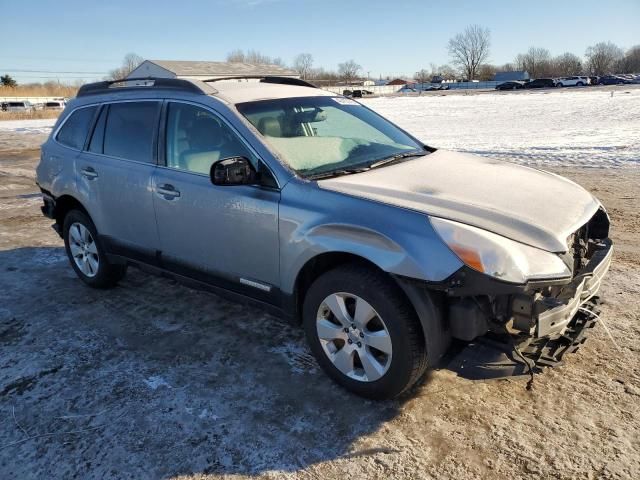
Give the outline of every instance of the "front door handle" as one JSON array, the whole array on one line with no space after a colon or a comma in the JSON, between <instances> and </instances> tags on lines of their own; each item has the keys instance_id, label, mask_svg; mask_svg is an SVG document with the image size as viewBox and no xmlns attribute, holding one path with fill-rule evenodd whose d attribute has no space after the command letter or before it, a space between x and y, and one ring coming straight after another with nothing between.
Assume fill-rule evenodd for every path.
<instances>
[{"instance_id":1,"label":"front door handle","mask_svg":"<svg viewBox=\"0 0 640 480\"><path fill-rule=\"evenodd\" d=\"M98 174L93 167L85 167L85 168L81 169L81 174L87 178L87 179L92 180L98 177Z\"/></svg>"},{"instance_id":2,"label":"front door handle","mask_svg":"<svg viewBox=\"0 0 640 480\"><path fill-rule=\"evenodd\" d=\"M162 184L156 188L156 192L160 195L169 200L180 196L180 191L176 190L174 186L169 184Z\"/></svg>"}]
</instances>

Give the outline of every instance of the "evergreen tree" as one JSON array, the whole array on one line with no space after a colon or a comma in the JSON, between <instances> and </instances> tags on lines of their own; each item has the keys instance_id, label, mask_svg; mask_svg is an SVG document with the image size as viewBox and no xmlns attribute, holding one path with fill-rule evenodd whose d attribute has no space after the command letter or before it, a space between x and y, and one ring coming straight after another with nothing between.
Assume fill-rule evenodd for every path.
<instances>
[{"instance_id":1,"label":"evergreen tree","mask_svg":"<svg viewBox=\"0 0 640 480\"><path fill-rule=\"evenodd\" d=\"M5 87L16 87L17 83L11 76L7 74L0 77L0 84Z\"/></svg>"}]
</instances>

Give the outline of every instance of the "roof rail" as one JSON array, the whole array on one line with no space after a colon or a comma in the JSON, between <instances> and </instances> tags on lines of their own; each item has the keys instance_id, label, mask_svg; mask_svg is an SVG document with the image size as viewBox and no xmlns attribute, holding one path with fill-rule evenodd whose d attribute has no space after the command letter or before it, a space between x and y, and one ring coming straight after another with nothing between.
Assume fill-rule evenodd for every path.
<instances>
[{"instance_id":1,"label":"roof rail","mask_svg":"<svg viewBox=\"0 0 640 480\"><path fill-rule=\"evenodd\" d=\"M201 80L206 83L228 80L259 79L261 83L266 83L290 85L317 88L317 86L311 83L301 79L289 77L266 75L242 75L240 76L233 76Z\"/></svg>"},{"instance_id":2,"label":"roof rail","mask_svg":"<svg viewBox=\"0 0 640 480\"><path fill-rule=\"evenodd\" d=\"M78 91L76 96L80 97L125 90L129 91L144 88L155 88L179 90L192 93L201 94L212 94L217 93L216 89L200 81L172 78L139 77L137 78L128 78L91 83L83 85ZM132 84L129 82L146 82L143 84Z\"/></svg>"}]
</instances>

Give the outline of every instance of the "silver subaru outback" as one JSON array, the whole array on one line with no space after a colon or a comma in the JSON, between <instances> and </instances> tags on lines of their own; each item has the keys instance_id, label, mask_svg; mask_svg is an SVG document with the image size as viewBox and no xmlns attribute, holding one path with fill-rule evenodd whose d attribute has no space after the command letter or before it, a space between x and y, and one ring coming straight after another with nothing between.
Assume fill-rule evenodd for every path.
<instances>
[{"instance_id":1,"label":"silver subaru outback","mask_svg":"<svg viewBox=\"0 0 640 480\"><path fill-rule=\"evenodd\" d=\"M67 106L43 147L36 177L44 197L43 213L56 221L53 226L62 237L73 269L84 283L97 288L114 287L131 264L242 300L249 299L303 326L313 354L326 373L349 390L369 398L391 398L404 393L441 360L453 339L469 341L489 333L506 338L529 367L557 364L565 353L576 350L596 318L596 294L612 258L608 215L598 200L575 183L547 172L428 146L360 103L291 78L265 77L200 82L176 79L144 79L86 84Z\"/></svg>"}]
</instances>

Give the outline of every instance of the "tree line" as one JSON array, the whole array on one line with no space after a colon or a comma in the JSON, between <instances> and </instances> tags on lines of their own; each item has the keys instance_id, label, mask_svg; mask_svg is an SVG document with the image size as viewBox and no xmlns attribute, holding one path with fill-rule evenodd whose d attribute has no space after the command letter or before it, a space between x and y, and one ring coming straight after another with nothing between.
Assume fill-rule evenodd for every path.
<instances>
[{"instance_id":1,"label":"tree line","mask_svg":"<svg viewBox=\"0 0 640 480\"><path fill-rule=\"evenodd\" d=\"M490 30L478 25L472 25L449 40L448 49L454 67L447 65L437 68L433 66L430 71L424 69L416 73L416 78L425 78L426 74L437 75L447 78L463 78L469 80L491 80L497 71L527 71L532 78L573 76L582 74L599 76L615 73L640 73L640 45L634 46L625 51L611 42L600 42L587 48L583 58L569 51L553 57L547 48L533 46L523 53L518 54L513 62L497 66L487 62L490 54Z\"/></svg>"},{"instance_id":2,"label":"tree line","mask_svg":"<svg viewBox=\"0 0 640 480\"><path fill-rule=\"evenodd\" d=\"M578 75L594 75L599 76L611 73L640 73L640 44L625 50L611 42L600 42L588 47L583 58L569 51L555 56L546 48L532 46L526 51L517 55L513 61L500 65L489 63L491 40L490 29L477 25L470 25L462 32L457 34L448 41L447 49L452 62L442 65L430 64L428 68L423 68L415 72L414 78L417 82L426 83L437 77L454 80L492 80L497 71L527 71L532 78L559 77ZM255 64L268 64L291 68L299 73L302 79L323 83L343 82L349 83L362 78L362 66L352 59L339 63L336 71L314 66L314 59L312 53L299 53L288 66L281 57L272 57L255 50L236 49L227 54L226 61ZM123 79L139 65L143 62L143 58L135 53L130 53L125 56L121 65L109 72L108 79ZM0 86L14 88L18 83L9 75L2 75L0 79Z\"/></svg>"}]
</instances>

